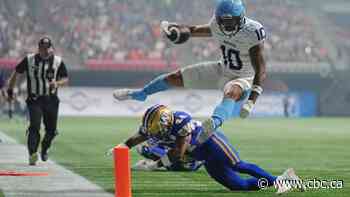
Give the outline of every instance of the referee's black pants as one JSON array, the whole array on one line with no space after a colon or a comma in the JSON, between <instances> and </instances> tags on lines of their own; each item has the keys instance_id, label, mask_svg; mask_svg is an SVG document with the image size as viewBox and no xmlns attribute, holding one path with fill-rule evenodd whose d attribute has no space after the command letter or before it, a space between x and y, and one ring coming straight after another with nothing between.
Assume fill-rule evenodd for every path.
<instances>
[{"instance_id":1,"label":"referee's black pants","mask_svg":"<svg viewBox=\"0 0 350 197\"><path fill-rule=\"evenodd\" d=\"M29 155L37 152L40 142L40 133L41 121L43 121L45 128L45 135L42 141L41 145L41 151L45 153L49 149L54 138L58 134L57 129L58 112L59 104L59 99L55 94L50 96L42 96L35 98L30 97L26 100L28 108L29 114L30 125L27 131L27 144Z\"/></svg>"}]
</instances>

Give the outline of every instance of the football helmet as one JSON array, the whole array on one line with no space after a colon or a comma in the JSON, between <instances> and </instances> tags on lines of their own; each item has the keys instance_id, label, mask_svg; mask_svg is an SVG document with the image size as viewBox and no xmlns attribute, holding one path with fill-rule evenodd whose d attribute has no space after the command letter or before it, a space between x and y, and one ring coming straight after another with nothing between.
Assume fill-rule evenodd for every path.
<instances>
[{"instance_id":1,"label":"football helmet","mask_svg":"<svg viewBox=\"0 0 350 197\"><path fill-rule=\"evenodd\" d=\"M221 31L227 36L231 36L235 34L241 29L243 24L244 24L245 18L245 8L243 2L240 0L220 0L217 5L215 11L215 18L218 25Z\"/></svg>"},{"instance_id":2,"label":"football helmet","mask_svg":"<svg viewBox=\"0 0 350 197\"><path fill-rule=\"evenodd\" d=\"M155 105L147 109L142 119L142 126L146 133L150 135L151 136L157 137L161 137L165 135L169 132L172 127L174 118L173 112L167 107L163 105Z\"/></svg>"}]
</instances>

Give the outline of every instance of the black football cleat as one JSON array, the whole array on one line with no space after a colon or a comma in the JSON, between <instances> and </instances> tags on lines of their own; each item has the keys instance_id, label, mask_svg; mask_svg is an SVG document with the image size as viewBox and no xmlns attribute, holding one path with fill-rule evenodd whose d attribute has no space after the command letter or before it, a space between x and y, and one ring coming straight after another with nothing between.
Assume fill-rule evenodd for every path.
<instances>
[{"instance_id":1,"label":"black football cleat","mask_svg":"<svg viewBox=\"0 0 350 197\"><path fill-rule=\"evenodd\" d=\"M46 151L42 151L41 154L41 160L45 162L48 160L48 152Z\"/></svg>"}]
</instances>

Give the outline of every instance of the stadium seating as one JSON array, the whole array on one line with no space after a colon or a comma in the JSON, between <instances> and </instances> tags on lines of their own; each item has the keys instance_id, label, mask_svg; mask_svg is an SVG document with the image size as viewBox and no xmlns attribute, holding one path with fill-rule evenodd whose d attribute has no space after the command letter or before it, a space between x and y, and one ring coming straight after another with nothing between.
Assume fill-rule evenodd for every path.
<instances>
[{"instance_id":1,"label":"stadium seating","mask_svg":"<svg viewBox=\"0 0 350 197\"><path fill-rule=\"evenodd\" d=\"M133 61L151 60L158 61L169 58L169 54L165 52L166 45L161 39L159 29L159 22L163 19L174 21L199 24L207 22L211 17L215 1L207 0L188 1L184 0L169 0L165 1L151 0L130 1L124 0L94 1L80 0L76 1L66 0L38 0L36 4L31 4L26 1L13 0L15 1L0 1L0 12L0 58L18 58L30 51L35 51L37 37L43 34L53 35L56 45L56 51L76 60L81 65L85 65L91 69L91 65L84 62L95 62L99 60L103 60L119 62L132 60ZM247 0L248 15L263 23L268 33L268 39L266 46L268 60L278 62L298 62L315 63L327 61L328 52L320 40L314 27L313 18L307 15L303 9L295 5L291 5L283 1L276 3L272 0ZM192 63L203 60L216 59L218 56L214 40L204 42L193 40L180 49L174 49L170 58L176 57L186 63ZM114 63L107 66L101 66L101 70L114 64L117 70L120 64ZM27 11L31 9L39 10L36 15ZM47 10L41 13L40 10Z\"/></svg>"}]
</instances>

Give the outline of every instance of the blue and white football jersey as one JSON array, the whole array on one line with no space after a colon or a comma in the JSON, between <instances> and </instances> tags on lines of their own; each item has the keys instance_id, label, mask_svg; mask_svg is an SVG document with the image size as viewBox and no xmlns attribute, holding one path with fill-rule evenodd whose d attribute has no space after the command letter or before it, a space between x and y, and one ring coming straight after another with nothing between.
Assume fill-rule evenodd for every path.
<instances>
[{"instance_id":1,"label":"blue and white football jersey","mask_svg":"<svg viewBox=\"0 0 350 197\"><path fill-rule=\"evenodd\" d=\"M190 152L192 151L194 147L198 145L198 143L197 139L198 135L203 129L201 125L201 122L193 120L191 116L188 113L180 111L175 111L174 114L174 118L173 123L171 127L167 132L167 133L161 136L148 136L150 138L154 138L152 139L156 141L160 141L164 144L166 144L170 147L175 146L175 142L177 137L186 137L186 139L189 145L187 148L187 151ZM140 131L139 131L141 135L145 135L147 136L147 131L140 129Z\"/></svg>"},{"instance_id":2,"label":"blue and white football jersey","mask_svg":"<svg viewBox=\"0 0 350 197\"><path fill-rule=\"evenodd\" d=\"M263 42L266 38L266 34L264 29L262 25L258 22L249 18L245 17L244 23L239 31L235 34L231 36L225 35L221 30L214 16L209 23L211 31L213 36L220 46L220 48L222 55L221 63L224 65L224 72L229 73L236 76L243 77L250 77L254 76L255 72L250 60L249 49L258 44Z\"/></svg>"}]
</instances>

